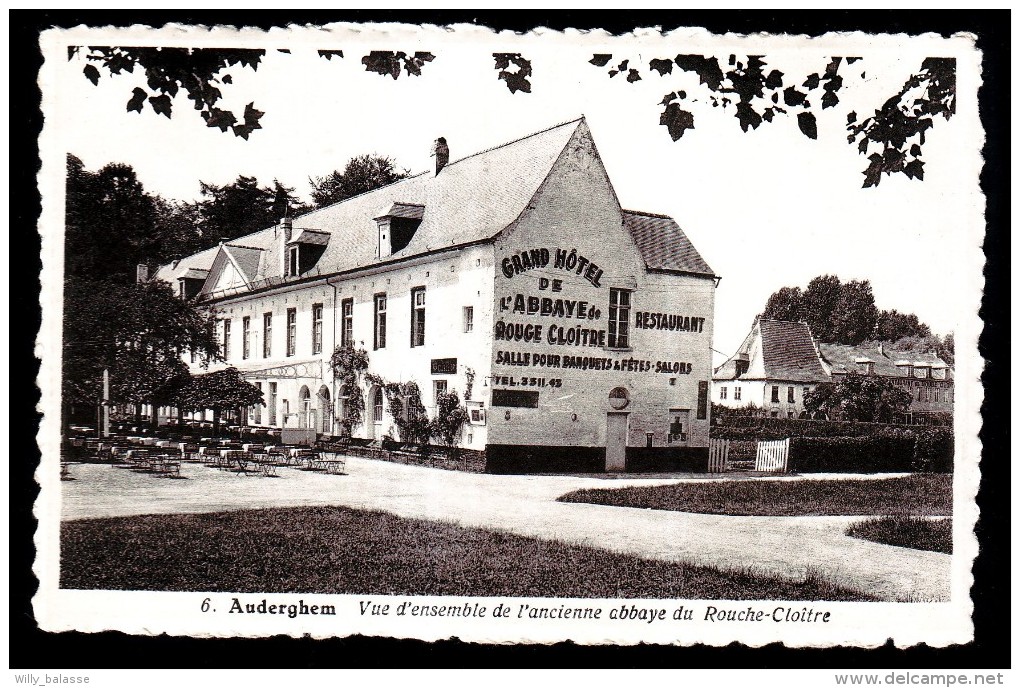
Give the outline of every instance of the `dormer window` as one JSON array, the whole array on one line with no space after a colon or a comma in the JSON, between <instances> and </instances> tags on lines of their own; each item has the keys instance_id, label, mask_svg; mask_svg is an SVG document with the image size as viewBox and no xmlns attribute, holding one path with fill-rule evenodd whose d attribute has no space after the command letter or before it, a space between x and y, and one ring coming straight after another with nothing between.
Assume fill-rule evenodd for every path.
<instances>
[{"instance_id":1,"label":"dormer window","mask_svg":"<svg viewBox=\"0 0 1020 688\"><path fill-rule=\"evenodd\" d=\"M422 221L424 210L424 205L396 202L391 205L375 218L378 228L378 243L376 252L377 257L384 258L405 248L411 241Z\"/></svg>"},{"instance_id":2,"label":"dormer window","mask_svg":"<svg viewBox=\"0 0 1020 688\"><path fill-rule=\"evenodd\" d=\"M314 267L325 251L330 239L330 233L324 231L305 228L298 231L297 235L287 242L285 266L285 276L296 276L306 273Z\"/></svg>"},{"instance_id":3,"label":"dormer window","mask_svg":"<svg viewBox=\"0 0 1020 688\"><path fill-rule=\"evenodd\" d=\"M286 276L294 276L299 274L299 246L295 245L288 248L288 253L287 267Z\"/></svg>"}]
</instances>

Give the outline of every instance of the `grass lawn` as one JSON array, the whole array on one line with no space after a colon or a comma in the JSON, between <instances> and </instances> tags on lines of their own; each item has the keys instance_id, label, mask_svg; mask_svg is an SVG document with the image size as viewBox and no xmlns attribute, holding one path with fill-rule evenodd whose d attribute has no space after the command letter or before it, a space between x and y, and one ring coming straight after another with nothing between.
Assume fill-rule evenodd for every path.
<instances>
[{"instance_id":1,"label":"grass lawn","mask_svg":"<svg viewBox=\"0 0 1020 688\"><path fill-rule=\"evenodd\" d=\"M952 474L916 474L911 476L885 479L848 480L749 480L685 483L658 486L577 490L560 497L559 501L712 514L754 516L872 515L881 516L916 515L952 515Z\"/></svg>"},{"instance_id":2,"label":"grass lawn","mask_svg":"<svg viewBox=\"0 0 1020 688\"><path fill-rule=\"evenodd\" d=\"M846 535L885 544L922 550L952 554L952 521L947 519L934 520L904 517L883 517L855 523L847 529Z\"/></svg>"},{"instance_id":3,"label":"grass lawn","mask_svg":"<svg viewBox=\"0 0 1020 688\"><path fill-rule=\"evenodd\" d=\"M157 515L72 521L61 524L61 588L78 589L444 595L627 598L841 600L877 599L811 577L800 583L749 572L725 572L706 567L659 561L503 533L338 507L302 507L186 515Z\"/></svg>"}]
</instances>

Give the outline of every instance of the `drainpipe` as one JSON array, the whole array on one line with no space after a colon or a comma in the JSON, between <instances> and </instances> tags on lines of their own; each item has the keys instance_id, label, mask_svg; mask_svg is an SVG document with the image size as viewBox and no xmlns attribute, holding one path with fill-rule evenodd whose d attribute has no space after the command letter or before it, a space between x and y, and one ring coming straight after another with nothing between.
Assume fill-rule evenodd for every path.
<instances>
[{"instance_id":1,"label":"drainpipe","mask_svg":"<svg viewBox=\"0 0 1020 688\"><path fill-rule=\"evenodd\" d=\"M332 350L335 350L337 345L337 327L338 295L337 284L332 282L327 277L326 282L328 286L332 287L334 296L333 303L333 323ZM337 416L336 412L338 399L335 375L331 371L330 375L332 380L331 385L332 394L331 401L334 407L334 411L331 431L336 430Z\"/></svg>"}]
</instances>

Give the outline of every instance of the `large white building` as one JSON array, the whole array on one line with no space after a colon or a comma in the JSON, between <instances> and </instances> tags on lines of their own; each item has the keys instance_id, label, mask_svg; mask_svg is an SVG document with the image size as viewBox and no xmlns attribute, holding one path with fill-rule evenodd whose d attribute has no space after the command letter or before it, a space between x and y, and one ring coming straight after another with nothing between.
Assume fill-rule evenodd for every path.
<instances>
[{"instance_id":1,"label":"large white building","mask_svg":"<svg viewBox=\"0 0 1020 688\"><path fill-rule=\"evenodd\" d=\"M456 389L470 411L471 423L463 429L460 446L485 452L489 471L632 470L704 466L707 459L715 275L674 221L666 216L622 210L584 118L449 163L445 140L437 142L437 168L165 265L155 275L217 310L226 362L264 390L267 407L251 409L247 421L257 426L314 428L319 434L339 434L344 410L328 359L336 347L348 344L368 351L370 373L388 382L417 382L425 407L433 414L436 394ZM375 440L398 435L379 385L364 382L365 418L352 435Z\"/></svg>"}]
</instances>

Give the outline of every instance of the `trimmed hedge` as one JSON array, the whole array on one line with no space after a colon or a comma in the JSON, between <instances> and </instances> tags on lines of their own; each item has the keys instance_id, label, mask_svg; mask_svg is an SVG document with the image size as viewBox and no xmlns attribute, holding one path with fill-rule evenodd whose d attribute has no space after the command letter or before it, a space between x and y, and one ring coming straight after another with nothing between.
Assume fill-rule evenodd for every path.
<instances>
[{"instance_id":1,"label":"trimmed hedge","mask_svg":"<svg viewBox=\"0 0 1020 688\"><path fill-rule=\"evenodd\" d=\"M915 439L909 436L869 437L791 437L788 467L790 471L803 473L814 472L911 472L914 457Z\"/></svg>"},{"instance_id":2,"label":"trimmed hedge","mask_svg":"<svg viewBox=\"0 0 1020 688\"><path fill-rule=\"evenodd\" d=\"M954 440L953 432L943 428L932 429L927 428L914 431L889 433L881 436L861 437L791 437L788 470L796 472L910 472L949 473L953 472Z\"/></svg>"},{"instance_id":3,"label":"trimmed hedge","mask_svg":"<svg viewBox=\"0 0 1020 688\"><path fill-rule=\"evenodd\" d=\"M943 428L928 428L917 431L912 469L916 471L935 473L949 473L953 472L955 447L953 431Z\"/></svg>"},{"instance_id":4,"label":"trimmed hedge","mask_svg":"<svg viewBox=\"0 0 1020 688\"><path fill-rule=\"evenodd\" d=\"M748 440L776 440L791 437L855 437L888 436L904 432L917 433L927 428L923 426L896 424L780 418L744 417L733 416L716 419L709 432L713 439ZM947 428L937 428L937 430L950 430Z\"/></svg>"}]
</instances>

